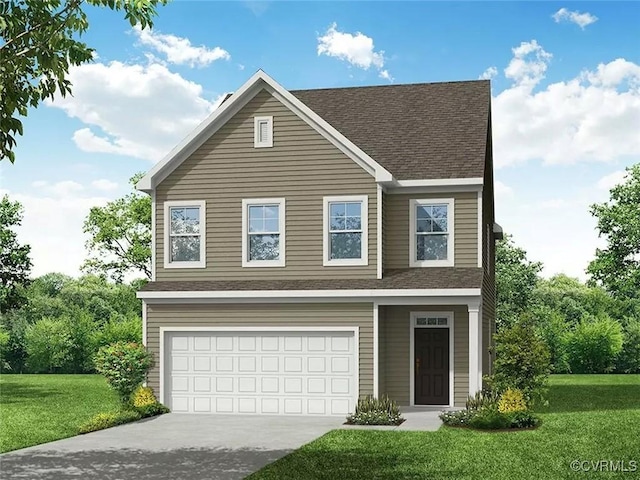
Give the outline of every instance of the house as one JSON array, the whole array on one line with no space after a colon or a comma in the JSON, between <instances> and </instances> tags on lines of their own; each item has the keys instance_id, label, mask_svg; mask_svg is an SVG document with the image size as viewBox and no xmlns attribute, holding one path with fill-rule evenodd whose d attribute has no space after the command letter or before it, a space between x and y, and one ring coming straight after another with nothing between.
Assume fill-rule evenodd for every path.
<instances>
[{"instance_id":1,"label":"house","mask_svg":"<svg viewBox=\"0 0 640 480\"><path fill-rule=\"evenodd\" d=\"M385 394L405 406L463 406L467 397L481 388L482 376L493 368L489 348L495 321L494 242L501 230L494 222L490 92L489 81L474 81L288 91L260 70L139 181L137 188L151 195L153 208L153 279L137 294L143 301L144 342L156 359L147 382L174 412L309 415L345 415L352 411L359 396Z\"/></svg>"}]
</instances>

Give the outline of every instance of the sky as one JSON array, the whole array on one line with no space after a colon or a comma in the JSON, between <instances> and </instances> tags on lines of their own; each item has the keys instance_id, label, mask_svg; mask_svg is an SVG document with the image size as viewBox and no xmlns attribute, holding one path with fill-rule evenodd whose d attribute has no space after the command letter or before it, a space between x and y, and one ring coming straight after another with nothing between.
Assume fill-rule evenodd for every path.
<instances>
[{"instance_id":1,"label":"sky","mask_svg":"<svg viewBox=\"0 0 640 480\"><path fill-rule=\"evenodd\" d=\"M0 160L0 192L24 204L24 221L18 229L19 241L32 245L33 277L54 271L76 276L87 255L82 224L92 206L101 206L132 191L128 179L138 172L147 171L214 109L224 94L238 89L257 69L262 69L287 89L300 89L468 80L491 78L497 221L528 254L529 259L544 263L543 276L563 273L586 280L585 270L596 249L607 245L599 236L588 206L608 200L610 187L624 181L625 167L640 161L640 2L403 2L175 1L160 9L152 30L132 29L121 13L90 7L90 27L82 39L96 51L94 61L70 70L74 95L49 101L30 112L24 122L24 136L18 138L15 164Z\"/></svg>"}]
</instances>

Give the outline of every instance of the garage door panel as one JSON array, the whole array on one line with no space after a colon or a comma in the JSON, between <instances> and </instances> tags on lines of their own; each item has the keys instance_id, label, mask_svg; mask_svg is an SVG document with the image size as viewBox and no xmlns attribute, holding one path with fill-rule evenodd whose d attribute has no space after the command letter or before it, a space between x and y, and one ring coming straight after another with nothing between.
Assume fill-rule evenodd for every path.
<instances>
[{"instance_id":1,"label":"garage door panel","mask_svg":"<svg viewBox=\"0 0 640 480\"><path fill-rule=\"evenodd\" d=\"M353 408L353 400L357 391L355 372L356 352L353 332L224 332L166 333L170 337L166 343L171 348L166 356L166 381L168 402L173 411L189 413L228 413L302 415L347 415Z\"/></svg>"}]
</instances>

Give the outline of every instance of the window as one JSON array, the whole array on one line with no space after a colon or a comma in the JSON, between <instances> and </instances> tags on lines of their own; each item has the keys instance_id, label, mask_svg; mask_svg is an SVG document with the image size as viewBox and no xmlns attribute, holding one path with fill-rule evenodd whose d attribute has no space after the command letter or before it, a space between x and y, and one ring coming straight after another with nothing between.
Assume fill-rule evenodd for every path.
<instances>
[{"instance_id":1,"label":"window","mask_svg":"<svg viewBox=\"0 0 640 480\"><path fill-rule=\"evenodd\" d=\"M368 230L367 226L368 222L368 196L343 196L341 197L324 197L324 212L323 216L324 244L323 265L331 266L368 265L368 253L367 242Z\"/></svg>"},{"instance_id":2,"label":"window","mask_svg":"<svg viewBox=\"0 0 640 480\"><path fill-rule=\"evenodd\" d=\"M254 267L285 266L285 199L280 197L275 199L243 199L242 227L243 237L242 243L243 267Z\"/></svg>"},{"instance_id":3,"label":"window","mask_svg":"<svg viewBox=\"0 0 640 480\"><path fill-rule=\"evenodd\" d=\"M206 267L205 254L205 201L194 201L192 202L164 202L165 228L164 259L164 268L202 268Z\"/></svg>"},{"instance_id":4,"label":"window","mask_svg":"<svg viewBox=\"0 0 640 480\"><path fill-rule=\"evenodd\" d=\"M436 266L454 266L454 260L454 199L429 199L427 200L411 200L410 205L410 267Z\"/></svg>"},{"instance_id":5,"label":"window","mask_svg":"<svg viewBox=\"0 0 640 480\"><path fill-rule=\"evenodd\" d=\"M254 117L254 147L258 148L263 147L273 147L273 116L266 116L264 117Z\"/></svg>"}]
</instances>

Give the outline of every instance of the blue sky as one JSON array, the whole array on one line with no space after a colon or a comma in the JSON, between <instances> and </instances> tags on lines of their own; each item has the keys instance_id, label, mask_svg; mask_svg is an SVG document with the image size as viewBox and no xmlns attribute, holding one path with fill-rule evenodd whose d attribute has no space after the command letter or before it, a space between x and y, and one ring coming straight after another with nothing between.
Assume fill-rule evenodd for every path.
<instances>
[{"instance_id":1,"label":"blue sky","mask_svg":"<svg viewBox=\"0 0 640 480\"><path fill-rule=\"evenodd\" d=\"M585 279L584 271L597 246L601 246L588 205L608 199L608 188L623 179L624 167L640 161L640 35L640 4L633 2L282 2L220 2L176 0L160 10L153 31L132 30L118 13L93 8L89 11L91 26L83 39L97 51L94 63L73 69L74 96L52 101L29 113L16 153L16 165L0 162L0 190L25 204L25 216L19 239L32 245L35 276L54 270L76 275L85 256L82 223L90 208L129 193L128 177L149 168L213 109L222 94L238 89L259 67L288 89L477 79L482 76L492 79L497 221L528 251L530 258L544 262L546 275L562 272Z\"/></svg>"}]
</instances>

